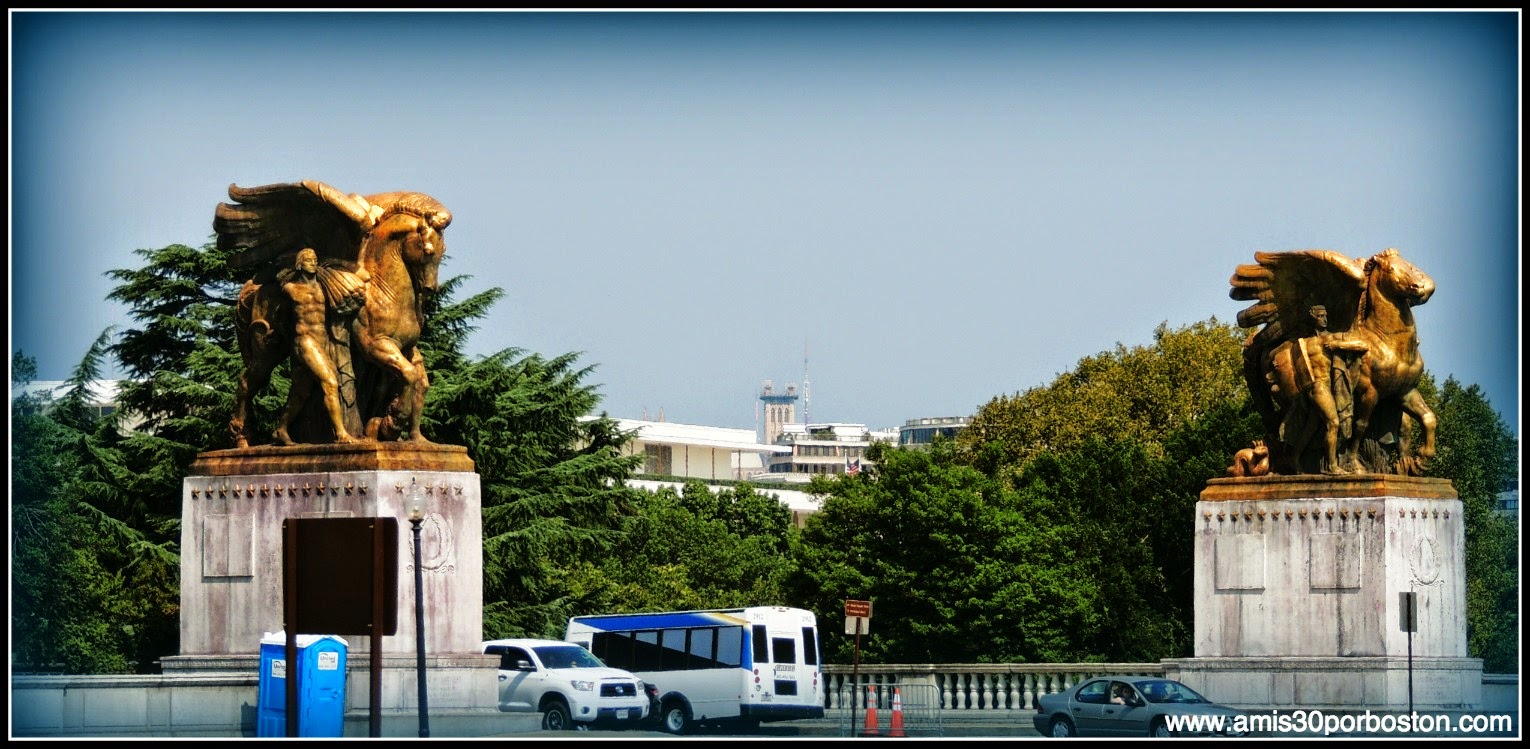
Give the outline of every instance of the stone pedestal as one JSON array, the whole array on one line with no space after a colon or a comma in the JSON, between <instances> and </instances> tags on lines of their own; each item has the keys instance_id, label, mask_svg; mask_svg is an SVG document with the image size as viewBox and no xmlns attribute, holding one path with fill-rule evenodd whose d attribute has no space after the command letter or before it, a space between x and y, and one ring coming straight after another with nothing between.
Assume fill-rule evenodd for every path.
<instances>
[{"instance_id":1,"label":"stone pedestal","mask_svg":"<svg viewBox=\"0 0 1530 749\"><path fill-rule=\"evenodd\" d=\"M1449 481L1369 474L1357 476L1275 476L1211 480L1196 507L1194 658L1165 662L1177 677L1228 704L1257 708L1407 710L1411 672L1414 708L1469 709L1481 703L1481 660L1466 657L1464 525L1461 503ZM1400 593L1417 595L1417 632L1402 632Z\"/></svg>"},{"instance_id":2,"label":"stone pedestal","mask_svg":"<svg viewBox=\"0 0 1530 749\"><path fill-rule=\"evenodd\" d=\"M480 483L464 447L398 442L358 443L261 447L209 452L198 457L183 484L181 612L181 655L161 661L166 674L257 669L262 635L283 630L283 520L289 518L396 517L399 528L396 634L382 638L381 706L384 713L416 710L416 633L413 530L406 511L411 480L423 487L428 501L421 536L429 713L497 712L497 658L482 655L482 532ZM370 708L370 636L347 632L347 719Z\"/></svg>"}]
</instances>

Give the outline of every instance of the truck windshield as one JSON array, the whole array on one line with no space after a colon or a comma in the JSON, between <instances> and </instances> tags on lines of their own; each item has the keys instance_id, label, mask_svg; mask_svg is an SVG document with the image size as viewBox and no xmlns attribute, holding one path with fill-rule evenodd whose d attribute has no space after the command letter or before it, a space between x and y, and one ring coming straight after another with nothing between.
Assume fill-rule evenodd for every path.
<instances>
[{"instance_id":1,"label":"truck windshield","mask_svg":"<svg viewBox=\"0 0 1530 749\"><path fill-rule=\"evenodd\" d=\"M566 646L542 646L533 648L545 668L550 669L581 668L597 668L604 667L603 663L588 651L581 647L573 645Z\"/></svg>"}]
</instances>

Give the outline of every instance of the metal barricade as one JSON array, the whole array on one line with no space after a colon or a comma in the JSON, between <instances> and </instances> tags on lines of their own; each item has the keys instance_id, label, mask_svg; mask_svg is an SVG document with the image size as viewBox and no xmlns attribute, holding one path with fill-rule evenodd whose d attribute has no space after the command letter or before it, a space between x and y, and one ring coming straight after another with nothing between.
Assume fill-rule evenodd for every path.
<instances>
[{"instance_id":1,"label":"metal barricade","mask_svg":"<svg viewBox=\"0 0 1530 749\"><path fill-rule=\"evenodd\" d=\"M914 737L943 737L941 696L939 688L932 684L914 683L862 684L856 696L855 709L843 711L844 721L841 725L841 736Z\"/></svg>"}]
</instances>

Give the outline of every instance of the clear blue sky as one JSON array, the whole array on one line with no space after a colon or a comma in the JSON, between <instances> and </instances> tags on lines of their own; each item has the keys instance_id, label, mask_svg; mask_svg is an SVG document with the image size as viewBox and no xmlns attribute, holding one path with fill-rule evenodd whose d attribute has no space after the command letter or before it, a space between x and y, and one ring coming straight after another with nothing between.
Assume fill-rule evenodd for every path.
<instances>
[{"instance_id":1,"label":"clear blue sky","mask_svg":"<svg viewBox=\"0 0 1530 749\"><path fill-rule=\"evenodd\" d=\"M209 242L214 208L228 188L318 178L346 192L427 191L453 210L443 275L468 275L467 293L500 286L507 294L470 341L474 355L513 346L548 355L580 351L611 415L745 428L754 426L760 381L802 382L806 349L812 420L894 426L920 416L969 415L993 397L1045 384L1090 353L1150 342L1154 326L1236 317L1227 278L1256 251L1328 248L1363 257L1392 246L1435 278L1438 291L1416 318L1428 371L1481 386L1518 435L1520 329L1519 12L1231 13L838 12L692 13L212 13L16 12L11 18L11 347L38 359L41 379L63 379L103 328L132 325L123 308L106 301L109 270L141 265L134 249Z\"/></svg>"}]
</instances>

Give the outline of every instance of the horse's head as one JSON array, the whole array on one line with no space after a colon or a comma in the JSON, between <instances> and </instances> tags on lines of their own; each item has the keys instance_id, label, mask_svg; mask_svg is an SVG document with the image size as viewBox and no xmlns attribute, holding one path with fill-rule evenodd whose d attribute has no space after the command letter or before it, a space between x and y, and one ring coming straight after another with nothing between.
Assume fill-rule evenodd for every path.
<instances>
[{"instance_id":1,"label":"horse's head","mask_svg":"<svg viewBox=\"0 0 1530 749\"><path fill-rule=\"evenodd\" d=\"M434 291L438 288L438 269L445 252L445 243L442 234L426 219L405 214L397 214L400 218L399 232L395 235L400 244L401 255L417 287L423 290Z\"/></svg>"},{"instance_id":2,"label":"horse's head","mask_svg":"<svg viewBox=\"0 0 1530 749\"><path fill-rule=\"evenodd\" d=\"M1434 281L1426 274L1402 258L1395 248L1389 248L1368 259L1365 264L1365 271L1374 288L1400 304L1407 306L1423 305L1431 297L1435 289Z\"/></svg>"},{"instance_id":3,"label":"horse's head","mask_svg":"<svg viewBox=\"0 0 1530 749\"><path fill-rule=\"evenodd\" d=\"M435 291L438 286L438 270L445 251L443 232L452 219L450 212L432 198L419 193L405 193L383 211L370 233L369 242L395 248L417 289Z\"/></svg>"}]
</instances>

